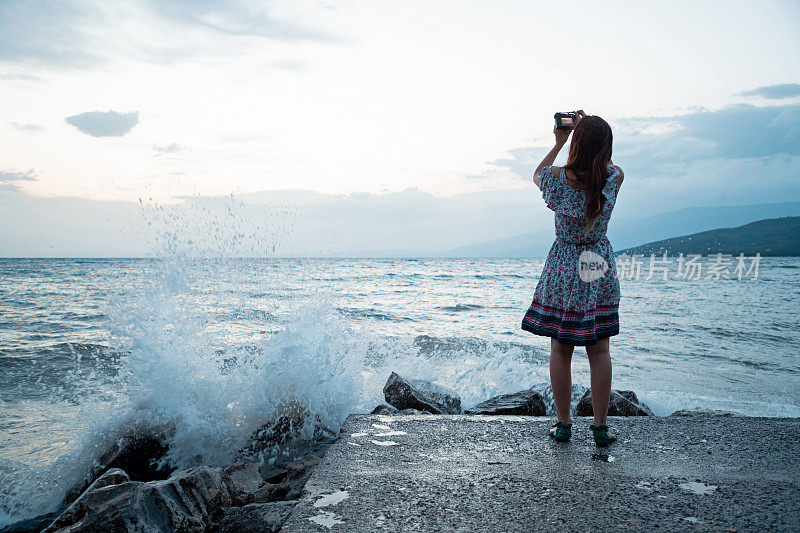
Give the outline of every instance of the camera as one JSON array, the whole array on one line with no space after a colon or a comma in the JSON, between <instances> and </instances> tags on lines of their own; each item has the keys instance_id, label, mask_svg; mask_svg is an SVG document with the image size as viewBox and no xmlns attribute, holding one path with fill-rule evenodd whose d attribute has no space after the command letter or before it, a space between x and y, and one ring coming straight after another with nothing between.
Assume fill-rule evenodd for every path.
<instances>
[{"instance_id":1,"label":"camera","mask_svg":"<svg viewBox=\"0 0 800 533\"><path fill-rule=\"evenodd\" d=\"M559 112L554 114L555 122L555 128L562 130L568 130L573 128L575 124L575 120L576 112Z\"/></svg>"}]
</instances>

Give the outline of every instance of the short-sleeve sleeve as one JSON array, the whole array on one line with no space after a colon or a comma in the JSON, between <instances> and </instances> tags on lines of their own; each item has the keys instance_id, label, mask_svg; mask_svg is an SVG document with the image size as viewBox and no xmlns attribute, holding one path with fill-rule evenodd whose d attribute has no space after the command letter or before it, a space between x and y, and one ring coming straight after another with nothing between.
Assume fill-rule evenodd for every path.
<instances>
[{"instance_id":1,"label":"short-sleeve sleeve","mask_svg":"<svg viewBox=\"0 0 800 533\"><path fill-rule=\"evenodd\" d=\"M606 200L606 205L613 206L615 202L617 193L617 179L619 175L619 170L617 167L609 165L609 175L603 188L602 193Z\"/></svg>"},{"instance_id":2,"label":"short-sleeve sleeve","mask_svg":"<svg viewBox=\"0 0 800 533\"><path fill-rule=\"evenodd\" d=\"M557 179L552 172L552 166L545 166L540 170L539 175L540 180L539 187L542 193L542 196L548 208L555 211L561 203L561 187L560 180Z\"/></svg>"}]
</instances>

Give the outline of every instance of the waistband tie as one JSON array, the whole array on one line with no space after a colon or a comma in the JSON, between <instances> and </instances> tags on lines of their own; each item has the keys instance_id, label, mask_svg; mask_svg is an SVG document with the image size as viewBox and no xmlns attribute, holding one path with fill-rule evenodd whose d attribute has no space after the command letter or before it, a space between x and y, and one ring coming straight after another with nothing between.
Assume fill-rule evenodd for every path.
<instances>
[{"instance_id":1,"label":"waistband tie","mask_svg":"<svg viewBox=\"0 0 800 533\"><path fill-rule=\"evenodd\" d=\"M561 241L565 243L580 246L584 246L598 243L602 240L608 236L602 235L596 239L587 241L574 241L568 240L561 236L556 236L556 239Z\"/></svg>"}]
</instances>

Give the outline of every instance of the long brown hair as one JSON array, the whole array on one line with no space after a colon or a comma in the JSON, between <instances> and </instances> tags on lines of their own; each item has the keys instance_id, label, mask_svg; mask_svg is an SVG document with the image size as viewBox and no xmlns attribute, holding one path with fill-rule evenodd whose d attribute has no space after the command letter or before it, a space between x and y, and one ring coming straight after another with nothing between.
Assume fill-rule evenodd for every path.
<instances>
[{"instance_id":1,"label":"long brown hair","mask_svg":"<svg viewBox=\"0 0 800 533\"><path fill-rule=\"evenodd\" d=\"M612 156L612 147L613 137L611 129L607 122L599 116L591 115L583 118L574 129L570 147L568 161L564 168L571 170L585 187L587 199L587 232L593 228L605 205L605 198L601 192L610 173L607 167Z\"/></svg>"}]
</instances>

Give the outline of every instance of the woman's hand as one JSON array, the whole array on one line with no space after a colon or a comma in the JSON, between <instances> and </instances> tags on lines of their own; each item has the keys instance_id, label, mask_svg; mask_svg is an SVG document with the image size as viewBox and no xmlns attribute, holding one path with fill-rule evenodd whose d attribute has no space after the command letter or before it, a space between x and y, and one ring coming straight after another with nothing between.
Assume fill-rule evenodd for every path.
<instances>
[{"instance_id":1,"label":"woman's hand","mask_svg":"<svg viewBox=\"0 0 800 533\"><path fill-rule=\"evenodd\" d=\"M575 112L575 118L573 126L569 129L559 129L555 127L553 131L556 140L556 144L562 145L566 144L570 134L577 126L583 118L587 116L583 110L579 110Z\"/></svg>"},{"instance_id":2,"label":"woman's hand","mask_svg":"<svg viewBox=\"0 0 800 533\"><path fill-rule=\"evenodd\" d=\"M573 129L579 124L581 120L587 116L585 112L583 110L579 110L575 112L576 116L574 124Z\"/></svg>"},{"instance_id":3,"label":"woman's hand","mask_svg":"<svg viewBox=\"0 0 800 533\"><path fill-rule=\"evenodd\" d=\"M556 145L562 146L566 144L567 141L572 130L570 129L560 129L554 126L553 132L555 136Z\"/></svg>"}]
</instances>

